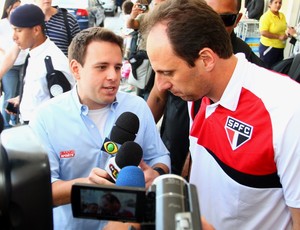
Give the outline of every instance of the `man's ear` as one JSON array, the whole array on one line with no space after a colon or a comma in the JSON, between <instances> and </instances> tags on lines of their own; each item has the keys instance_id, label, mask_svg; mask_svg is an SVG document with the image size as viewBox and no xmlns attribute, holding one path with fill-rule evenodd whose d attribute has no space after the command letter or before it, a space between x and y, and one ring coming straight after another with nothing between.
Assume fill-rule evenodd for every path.
<instances>
[{"instance_id":1,"label":"man's ear","mask_svg":"<svg viewBox=\"0 0 300 230\"><path fill-rule=\"evenodd\" d=\"M199 53L199 59L202 63L203 66L207 72L209 72L214 68L215 64L215 57L214 53L211 49L207 48L203 48Z\"/></svg>"},{"instance_id":2,"label":"man's ear","mask_svg":"<svg viewBox=\"0 0 300 230\"><path fill-rule=\"evenodd\" d=\"M41 36L39 35L43 32L41 32L42 30L42 26L41 25L37 25L33 27L32 27L34 34L35 37Z\"/></svg>"},{"instance_id":3,"label":"man's ear","mask_svg":"<svg viewBox=\"0 0 300 230\"><path fill-rule=\"evenodd\" d=\"M72 59L70 62L69 66L72 73L75 79L78 80L80 79L80 75L79 73L81 66L82 65L75 60L76 59Z\"/></svg>"}]
</instances>

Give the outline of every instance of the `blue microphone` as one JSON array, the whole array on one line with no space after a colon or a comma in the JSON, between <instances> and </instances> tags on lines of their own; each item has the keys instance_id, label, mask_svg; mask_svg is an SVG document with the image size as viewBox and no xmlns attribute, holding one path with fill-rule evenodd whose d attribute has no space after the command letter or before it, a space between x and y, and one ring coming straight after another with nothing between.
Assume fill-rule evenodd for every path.
<instances>
[{"instance_id":1,"label":"blue microphone","mask_svg":"<svg viewBox=\"0 0 300 230\"><path fill-rule=\"evenodd\" d=\"M120 171L116 180L116 185L119 186L138 187L140 187L145 188L146 182L145 184L145 179L143 171L138 167L136 166L124 166Z\"/></svg>"}]
</instances>

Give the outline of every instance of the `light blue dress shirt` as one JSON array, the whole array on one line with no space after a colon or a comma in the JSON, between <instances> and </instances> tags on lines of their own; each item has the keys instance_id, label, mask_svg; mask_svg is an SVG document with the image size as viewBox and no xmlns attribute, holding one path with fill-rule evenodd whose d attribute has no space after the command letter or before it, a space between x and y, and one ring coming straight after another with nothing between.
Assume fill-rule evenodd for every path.
<instances>
[{"instance_id":1,"label":"light blue dress shirt","mask_svg":"<svg viewBox=\"0 0 300 230\"><path fill-rule=\"evenodd\" d=\"M82 177L87 177L90 173L92 168L97 167L104 168L106 162L109 157L106 153L101 151L103 140L97 127L94 123L88 116L88 107L80 103L77 93L76 86L71 91L55 97L39 107L29 125L36 133L44 145L48 154L51 168L51 181L62 180L70 180ZM135 141L143 148L143 159L148 165L152 166L157 163L162 163L166 165L170 168L170 160L169 153L162 141L159 134L152 114L146 102L140 97L126 93L118 92L115 101L111 104L104 131L105 137L109 137L110 132L117 118L124 112L128 111L137 115L140 122L140 126ZM54 225L56 230L83 229L101 229L105 223L97 220L73 218L70 204L54 208Z\"/></svg>"}]
</instances>

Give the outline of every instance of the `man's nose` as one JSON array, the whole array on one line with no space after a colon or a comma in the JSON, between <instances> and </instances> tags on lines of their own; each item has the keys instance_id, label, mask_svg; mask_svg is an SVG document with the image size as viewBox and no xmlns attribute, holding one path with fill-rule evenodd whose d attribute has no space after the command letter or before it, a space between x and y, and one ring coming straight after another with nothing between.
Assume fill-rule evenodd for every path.
<instances>
[{"instance_id":1,"label":"man's nose","mask_svg":"<svg viewBox=\"0 0 300 230\"><path fill-rule=\"evenodd\" d=\"M171 88L171 84L166 77L156 76L156 85L159 91L163 91L168 90Z\"/></svg>"},{"instance_id":2,"label":"man's nose","mask_svg":"<svg viewBox=\"0 0 300 230\"><path fill-rule=\"evenodd\" d=\"M107 79L112 80L118 80L116 79L120 78L120 72L119 72L114 68L110 68L107 73Z\"/></svg>"}]
</instances>

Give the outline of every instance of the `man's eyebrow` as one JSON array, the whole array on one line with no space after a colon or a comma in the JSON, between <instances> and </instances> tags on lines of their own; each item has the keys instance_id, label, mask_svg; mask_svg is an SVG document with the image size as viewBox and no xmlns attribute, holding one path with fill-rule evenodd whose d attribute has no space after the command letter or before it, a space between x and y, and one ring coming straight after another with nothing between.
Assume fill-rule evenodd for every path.
<instances>
[{"instance_id":1,"label":"man's eyebrow","mask_svg":"<svg viewBox=\"0 0 300 230\"><path fill-rule=\"evenodd\" d=\"M171 69L167 69L163 70L164 69L157 69L159 70L155 70L156 72L161 73L166 72L170 72L171 73L175 71Z\"/></svg>"},{"instance_id":2,"label":"man's eyebrow","mask_svg":"<svg viewBox=\"0 0 300 230\"><path fill-rule=\"evenodd\" d=\"M103 61L105 62L103 62L100 61L93 64L94 65L110 65L111 63ZM122 63L117 63L113 65L117 66L121 66L124 64Z\"/></svg>"}]
</instances>

